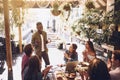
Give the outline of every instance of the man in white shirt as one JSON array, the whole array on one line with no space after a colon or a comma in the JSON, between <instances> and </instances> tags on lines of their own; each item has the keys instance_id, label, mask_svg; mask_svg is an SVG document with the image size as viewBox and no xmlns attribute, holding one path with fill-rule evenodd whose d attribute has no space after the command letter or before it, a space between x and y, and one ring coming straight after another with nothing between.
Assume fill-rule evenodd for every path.
<instances>
[{"instance_id":1,"label":"man in white shirt","mask_svg":"<svg viewBox=\"0 0 120 80\"><path fill-rule=\"evenodd\" d=\"M47 38L47 34L44 30L43 32L43 27L41 22L39 22L36 24L37 28L37 32L34 33L32 37L32 41L31 41L33 46L35 50L36 55L38 55L41 60L41 56L45 62L46 67L47 65L51 65L50 64L48 53L48 49L46 45L48 42Z\"/></svg>"},{"instance_id":2,"label":"man in white shirt","mask_svg":"<svg viewBox=\"0 0 120 80\"><path fill-rule=\"evenodd\" d=\"M112 54L111 63L112 63L111 66L113 69L109 72L111 77L111 80L120 80L120 52L116 51Z\"/></svg>"}]
</instances>

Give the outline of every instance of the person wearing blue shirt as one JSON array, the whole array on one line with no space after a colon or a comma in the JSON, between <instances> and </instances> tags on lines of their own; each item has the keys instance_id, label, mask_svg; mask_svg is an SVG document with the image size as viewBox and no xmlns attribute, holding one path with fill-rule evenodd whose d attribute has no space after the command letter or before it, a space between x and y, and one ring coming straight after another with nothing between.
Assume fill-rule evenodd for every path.
<instances>
[{"instance_id":1,"label":"person wearing blue shirt","mask_svg":"<svg viewBox=\"0 0 120 80\"><path fill-rule=\"evenodd\" d=\"M67 49L64 54L64 59L66 63L70 61L78 61L78 53L76 52L77 46L76 44L71 44L68 51Z\"/></svg>"}]
</instances>

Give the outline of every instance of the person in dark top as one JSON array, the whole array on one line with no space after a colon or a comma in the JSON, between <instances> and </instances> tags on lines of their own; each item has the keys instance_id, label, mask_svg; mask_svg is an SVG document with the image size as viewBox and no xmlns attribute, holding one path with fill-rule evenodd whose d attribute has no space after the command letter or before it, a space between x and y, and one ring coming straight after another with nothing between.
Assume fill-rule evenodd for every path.
<instances>
[{"instance_id":1,"label":"person in dark top","mask_svg":"<svg viewBox=\"0 0 120 80\"><path fill-rule=\"evenodd\" d=\"M24 72L24 76L23 74L24 80L42 80L42 75L41 70L40 61L38 57L38 56L35 55L35 56L30 57L28 65L28 69L27 67L25 71Z\"/></svg>"},{"instance_id":2,"label":"person in dark top","mask_svg":"<svg viewBox=\"0 0 120 80\"><path fill-rule=\"evenodd\" d=\"M117 28L116 30L116 27L118 27L114 25L116 24L111 24L109 28L111 33L109 37L109 44L110 44L114 46L115 50L120 49L120 33Z\"/></svg>"},{"instance_id":3,"label":"person in dark top","mask_svg":"<svg viewBox=\"0 0 120 80\"><path fill-rule=\"evenodd\" d=\"M111 80L109 72L107 66L105 62L98 58L94 58L90 63L88 67L88 73L87 71L89 79L90 80Z\"/></svg>"},{"instance_id":4,"label":"person in dark top","mask_svg":"<svg viewBox=\"0 0 120 80\"><path fill-rule=\"evenodd\" d=\"M77 46L76 44L71 44L68 51L67 49L64 54L64 58L65 62L74 61L78 61L78 53L76 52Z\"/></svg>"},{"instance_id":5,"label":"person in dark top","mask_svg":"<svg viewBox=\"0 0 120 80\"><path fill-rule=\"evenodd\" d=\"M29 60L28 66L24 71L24 76L23 74L24 80L44 80L43 77L44 79L47 75L47 74L52 66L50 66L46 67L42 72L41 69L41 61L37 55L33 55L35 56L31 56Z\"/></svg>"},{"instance_id":6,"label":"person in dark top","mask_svg":"<svg viewBox=\"0 0 120 80\"><path fill-rule=\"evenodd\" d=\"M22 72L21 70L22 76L22 80L24 80L23 77L25 68L28 66L29 59L32 55L33 51L33 48L31 44L26 44L28 45L25 45L24 50L23 54L24 52L22 59L22 65L21 63L22 67Z\"/></svg>"}]
</instances>

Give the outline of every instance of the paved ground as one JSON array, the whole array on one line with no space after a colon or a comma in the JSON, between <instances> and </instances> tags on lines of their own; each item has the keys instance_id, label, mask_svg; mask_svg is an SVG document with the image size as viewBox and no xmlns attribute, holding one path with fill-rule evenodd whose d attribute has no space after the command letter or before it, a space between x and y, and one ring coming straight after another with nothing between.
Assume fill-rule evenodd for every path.
<instances>
[{"instance_id":1,"label":"paved ground","mask_svg":"<svg viewBox=\"0 0 120 80\"><path fill-rule=\"evenodd\" d=\"M56 65L60 64L64 64L63 55L64 57L64 50L61 50L57 48L59 43L59 39L56 38L58 37L51 35L52 36L51 40L52 38L52 42L48 44L49 52L48 51L51 65L55 66ZM13 61L13 72L11 73L9 74L6 63L5 62L4 69L5 69L1 75L0 73L0 80L21 80L21 66L22 54L21 54L17 55L17 56ZM84 49L84 45L79 43L77 43L78 47L77 51L78 53L78 57L79 61L82 61L83 57L82 59L82 52ZM67 46L64 46L64 48L68 49L69 45L65 45ZM42 64L43 69L45 65L44 66L44 61ZM12 78L7 78L10 76ZM13 76L12 74L13 73Z\"/></svg>"},{"instance_id":2,"label":"paved ground","mask_svg":"<svg viewBox=\"0 0 120 80\"><path fill-rule=\"evenodd\" d=\"M64 54L64 50L60 50L56 48L49 48L49 58L50 58L50 61L52 66L53 65L54 66L59 64L64 64L63 55ZM16 58L16 60L14 60L14 62L13 62L13 80L21 80L21 59L22 59L22 55L20 55ZM0 80L12 80L12 79L8 79L8 69L7 69L7 66L5 62L5 65L4 68L5 68L5 71L2 74L0 74ZM82 60L81 53L79 53L79 60ZM44 67L44 61L42 66ZM82 45L81 45L82 46ZM82 47L81 48L82 48Z\"/></svg>"},{"instance_id":3,"label":"paved ground","mask_svg":"<svg viewBox=\"0 0 120 80\"><path fill-rule=\"evenodd\" d=\"M50 34L49 33L48 38L51 38L52 42L48 44L49 52L48 51L51 65L55 66L56 65L60 64L64 64L63 55L64 57L64 51L66 50L60 50L60 49L57 48L60 41L59 42L60 39L55 35L57 34ZM5 71L4 69L1 75L0 73L0 80L21 80L21 66L22 54L18 54L16 58L14 58L13 63L13 72L11 73L9 74L6 63L6 61L4 67ZM84 46L81 44L76 44L78 45L78 49L77 50L79 54L79 61L83 60L82 59L81 53L84 49ZM64 49L66 48L67 50L69 46L70 45L65 45L67 46L64 46ZM45 65L43 61L42 65L43 69ZM12 74L13 73L13 76ZM9 77L11 78L8 78Z\"/></svg>"}]
</instances>

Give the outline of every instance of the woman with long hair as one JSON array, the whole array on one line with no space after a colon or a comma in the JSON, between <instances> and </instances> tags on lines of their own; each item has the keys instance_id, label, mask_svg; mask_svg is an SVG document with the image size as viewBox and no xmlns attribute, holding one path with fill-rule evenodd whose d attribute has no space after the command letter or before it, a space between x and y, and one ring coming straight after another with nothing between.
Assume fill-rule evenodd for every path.
<instances>
[{"instance_id":1,"label":"woman with long hair","mask_svg":"<svg viewBox=\"0 0 120 80\"><path fill-rule=\"evenodd\" d=\"M24 75L24 80L42 80L41 66L41 63L38 57L39 56L34 55L36 56L32 56L29 61L28 68L27 70L26 68L26 73Z\"/></svg>"},{"instance_id":2,"label":"woman with long hair","mask_svg":"<svg viewBox=\"0 0 120 80\"><path fill-rule=\"evenodd\" d=\"M83 61L88 62L89 62L96 57L96 53L92 42L90 40L86 42L85 45L85 50L83 52Z\"/></svg>"},{"instance_id":3,"label":"woman with long hair","mask_svg":"<svg viewBox=\"0 0 120 80\"><path fill-rule=\"evenodd\" d=\"M106 63L100 59L96 58L94 58L90 63L88 67L88 74L89 80L111 80L110 76Z\"/></svg>"},{"instance_id":4,"label":"woman with long hair","mask_svg":"<svg viewBox=\"0 0 120 80\"><path fill-rule=\"evenodd\" d=\"M28 66L29 59L31 56L33 52L33 46L31 44L27 44L24 48L24 52L23 50L24 53L22 59L22 65L21 63L22 71L21 69L22 80L24 80L23 77L25 68Z\"/></svg>"}]
</instances>

